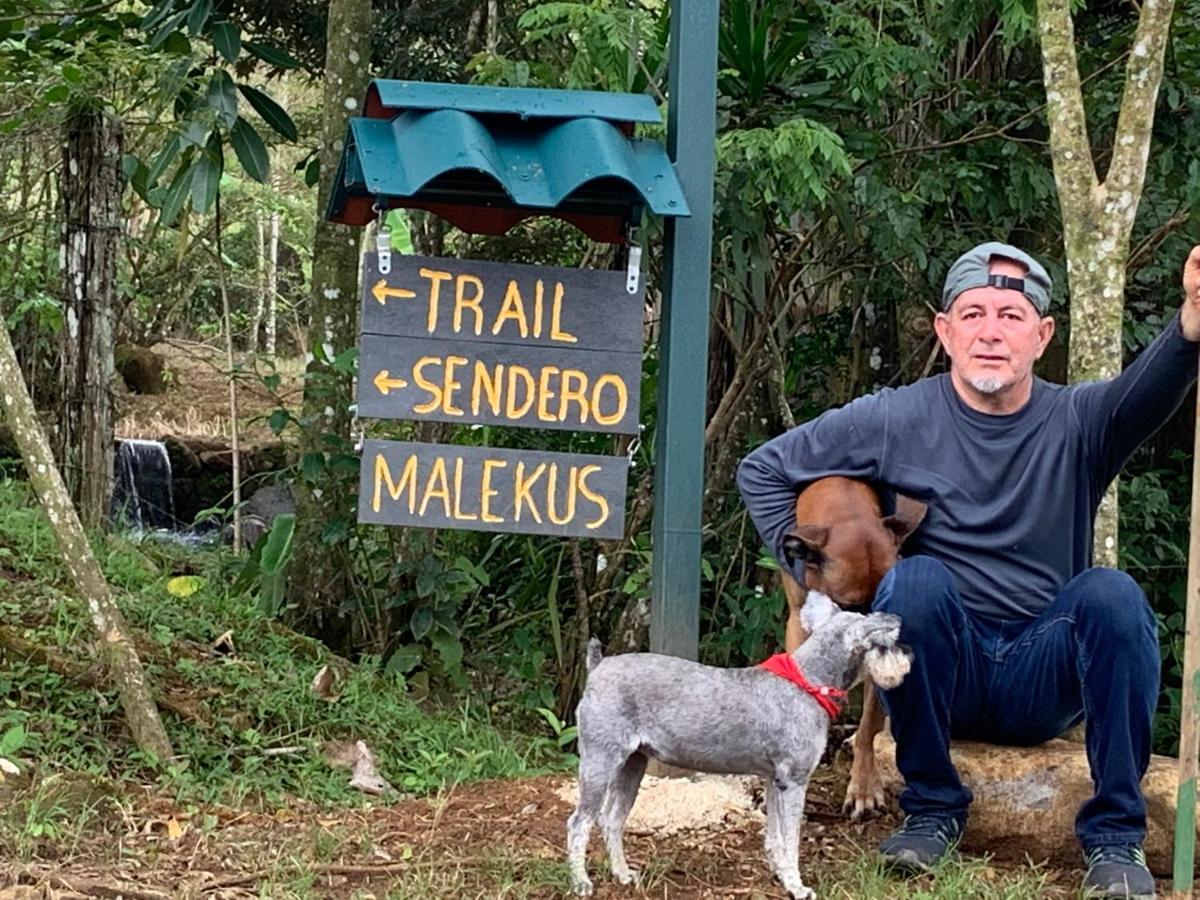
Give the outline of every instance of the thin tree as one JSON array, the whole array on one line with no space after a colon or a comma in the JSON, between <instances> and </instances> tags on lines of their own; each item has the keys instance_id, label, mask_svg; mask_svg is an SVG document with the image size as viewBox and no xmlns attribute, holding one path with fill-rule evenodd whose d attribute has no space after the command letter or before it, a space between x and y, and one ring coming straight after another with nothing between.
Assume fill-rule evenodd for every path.
<instances>
[{"instance_id":1,"label":"thin tree","mask_svg":"<svg viewBox=\"0 0 1200 900\"><path fill-rule=\"evenodd\" d=\"M1156 103L1175 0L1143 0L1125 72L1124 90L1111 150L1111 159L1103 180L1099 178L1088 132L1069 0L1038 0L1038 17L1054 174L1060 203L1069 281L1070 305L1069 380L1077 381L1111 377L1121 370L1124 293L1131 234L1144 185ZM1094 554L1098 564L1116 565L1118 530L1117 485L1113 484L1103 501L1096 520Z\"/></svg>"},{"instance_id":2,"label":"thin tree","mask_svg":"<svg viewBox=\"0 0 1200 900\"><path fill-rule=\"evenodd\" d=\"M4 319L0 315L0 390L4 411L25 464L32 485L48 518L79 597L85 602L109 676L118 692L128 727L138 748L160 760L170 759L173 753L127 625L111 594L109 587L89 544L84 529L53 456L21 373Z\"/></svg>"},{"instance_id":3,"label":"thin tree","mask_svg":"<svg viewBox=\"0 0 1200 900\"><path fill-rule=\"evenodd\" d=\"M310 340L313 350L306 372L300 442L306 477L296 480L297 547L289 590L302 609L324 625L323 632L329 638L327 614L335 616L349 595L349 571L336 546L321 539L326 525L346 516L347 493L338 486L326 461L348 443L350 432L351 379L330 364L355 344L360 235L357 229L325 221L323 215L333 186L349 117L358 111L369 81L371 0L332 0L329 6L319 159L320 179L313 249Z\"/></svg>"}]
</instances>

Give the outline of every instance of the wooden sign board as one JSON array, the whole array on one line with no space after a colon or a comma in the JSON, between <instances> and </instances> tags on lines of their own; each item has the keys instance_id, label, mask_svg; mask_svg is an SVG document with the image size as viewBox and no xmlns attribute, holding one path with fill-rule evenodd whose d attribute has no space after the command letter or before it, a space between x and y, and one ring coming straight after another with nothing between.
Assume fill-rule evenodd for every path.
<instances>
[{"instance_id":1,"label":"wooden sign board","mask_svg":"<svg viewBox=\"0 0 1200 900\"><path fill-rule=\"evenodd\" d=\"M628 294L623 272L557 268L482 261L392 255L389 274L379 273L377 253L364 254L358 409L360 416L635 434L638 429L644 287Z\"/></svg>"},{"instance_id":2,"label":"wooden sign board","mask_svg":"<svg viewBox=\"0 0 1200 900\"><path fill-rule=\"evenodd\" d=\"M363 447L360 480L358 520L363 523L613 539L623 536L628 461L623 457L377 440L366 440Z\"/></svg>"}]
</instances>

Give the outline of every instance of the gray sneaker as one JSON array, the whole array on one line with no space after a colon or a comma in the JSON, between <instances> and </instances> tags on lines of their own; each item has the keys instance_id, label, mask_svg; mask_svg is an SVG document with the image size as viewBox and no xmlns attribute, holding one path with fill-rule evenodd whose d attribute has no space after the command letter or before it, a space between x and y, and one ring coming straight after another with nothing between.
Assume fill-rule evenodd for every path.
<instances>
[{"instance_id":1,"label":"gray sneaker","mask_svg":"<svg viewBox=\"0 0 1200 900\"><path fill-rule=\"evenodd\" d=\"M882 843L879 849L880 857L886 864L910 871L926 871L945 857L957 844L962 835L963 823L961 819L950 816L926 815L913 815L907 817L901 827Z\"/></svg>"},{"instance_id":2,"label":"gray sneaker","mask_svg":"<svg viewBox=\"0 0 1200 900\"><path fill-rule=\"evenodd\" d=\"M1095 847L1085 851L1085 860L1088 866L1083 885L1083 894L1089 898L1122 898L1126 900L1156 900L1155 881L1147 866L1142 848L1137 845L1112 845Z\"/></svg>"}]
</instances>

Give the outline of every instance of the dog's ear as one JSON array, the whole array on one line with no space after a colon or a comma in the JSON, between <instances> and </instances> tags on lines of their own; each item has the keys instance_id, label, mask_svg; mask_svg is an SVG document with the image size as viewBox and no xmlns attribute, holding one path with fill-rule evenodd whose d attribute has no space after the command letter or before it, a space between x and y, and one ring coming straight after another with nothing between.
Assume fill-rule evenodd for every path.
<instances>
[{"instance_id":1,"label":"dog's ear","mask_svg":"<svg viewBox=\"0 0 1200 900\"><path fill-rule=\"evenodd\" d=\"M828 540L829 530L827 526L807 524L798 526L795 530L787 533L783 539L782 548L784 559L790 568L795 568L796 562L820 557L822 549Z\"/></svg>"},{"instance_id":2,"label":"dog's ear","mask_svg":"<svg viewBox=\"0 0 1200 900\"><path fill-rule=\"evenodd\" d=\"M811 634L831 618L839 610L830 598L824 594L810 589L807 595L806 600L801 610L800 617L802 627Z\"/></svg>"},{"instance_id":3,"label":"dog's ear","mask_svg":"<svg viewBox=\"0 0 1200 900\"><path fill-rule=\"evenodd\" d=\"M885 528L893 533L898 548L919 525L927 512L926 504L903 495L896 495L896 514L884 518L882 522Z\"/></svg>"}]
</instances>

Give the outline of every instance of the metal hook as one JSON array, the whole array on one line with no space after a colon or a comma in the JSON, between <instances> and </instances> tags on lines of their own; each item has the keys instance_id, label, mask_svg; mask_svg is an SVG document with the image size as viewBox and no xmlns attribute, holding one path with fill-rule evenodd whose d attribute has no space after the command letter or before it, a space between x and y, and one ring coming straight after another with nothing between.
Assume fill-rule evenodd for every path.
<instances>
[{"instance_id":1,"label":"metal hook","mask_svg":"<svg viewBox=\"0 0 1200 900\"><path fill-rule=\"evenodd\" d=\"M378 268L380 274L385 275L389 274L391 269L391 255L392 251L390 231L386 223L386 217L387 209L376 200L373 209L377 213L376 226L376 241Z\"/></svg>"}]
</instances>

